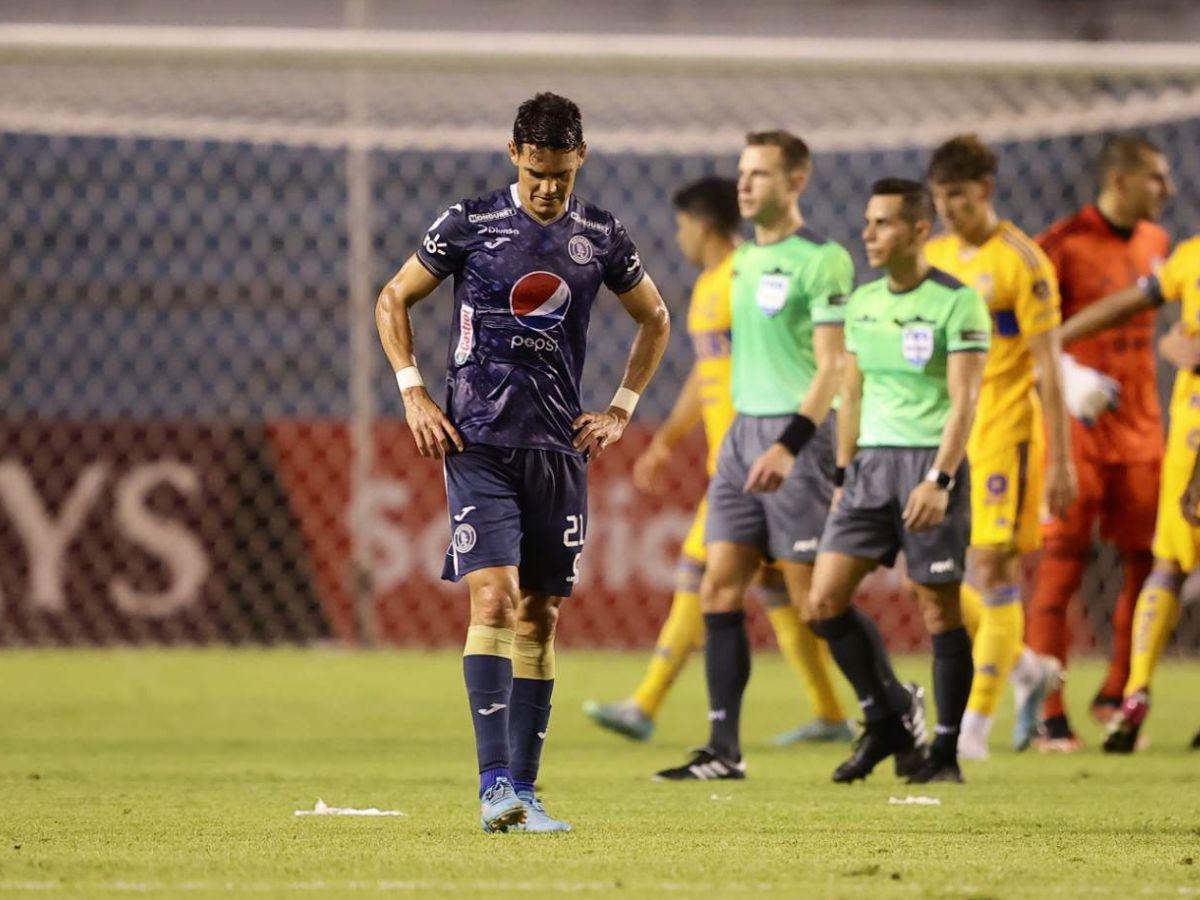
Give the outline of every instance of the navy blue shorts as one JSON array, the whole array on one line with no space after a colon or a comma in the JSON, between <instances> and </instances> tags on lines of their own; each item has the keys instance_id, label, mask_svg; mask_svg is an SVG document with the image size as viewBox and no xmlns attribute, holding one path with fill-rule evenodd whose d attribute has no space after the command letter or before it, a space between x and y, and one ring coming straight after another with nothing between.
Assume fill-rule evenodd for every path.
<instances>
[{"instance_id":1,"label":"navy blue shorts","mask_svg":"<svg viewBox=\"0 0 1200 900\"><path fill-rule=\"evenodd\" d=\"M441 578L456 582L469 572L494 566L517 566L522 590L568 597L578 577L580 556L586 531L587 497L587 461L555 451L470 445L462 452L445 457L445 475L452 536Z\"/></svg>"}]
</instances>

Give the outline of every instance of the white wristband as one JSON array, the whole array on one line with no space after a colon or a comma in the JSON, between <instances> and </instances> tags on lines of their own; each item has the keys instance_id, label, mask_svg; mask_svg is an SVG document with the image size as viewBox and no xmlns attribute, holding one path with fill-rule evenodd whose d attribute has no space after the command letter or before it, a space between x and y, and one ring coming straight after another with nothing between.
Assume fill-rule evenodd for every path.
<instances>
[{"instance_id":1,"label":"white wristband","mask_svg":"<svg viewBox=\"0 0 1200 900\"><path fill-rule=\"evenodd\" d=\"M418 368L414 365L403 368L396 372L396 379L401 391L411 388L425 385Z\"/></svg>"},{"instance_id":2,"label":"white wristband","mask_svg":"<svg viewBox=\"0 0 1200 900\"><path fill-rule=\"evenodd\" d=\"M631 417L640 399L640 394L621 386L616 392L610 405L625 410Z\"/></svg>"}]
</instances>

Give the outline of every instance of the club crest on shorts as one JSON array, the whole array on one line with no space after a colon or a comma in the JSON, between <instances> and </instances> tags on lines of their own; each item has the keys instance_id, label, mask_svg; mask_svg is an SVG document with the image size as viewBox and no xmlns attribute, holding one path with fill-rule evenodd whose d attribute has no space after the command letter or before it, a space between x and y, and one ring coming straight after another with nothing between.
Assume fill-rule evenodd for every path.
<instances>
[{"instance_id":1,"label":"club crest on shorts","mask_svg":"<svg viewBox=\"0 0 1200 900\"><path fill-rule=\"evenodd\" d=\"M546 331L561 323L565 317L571 301L570 286L558 275L543 271L535 271L522 276L513 286L510 292L510 306L512 314L523 327L538 331Z\"/></svg>"},{"instance_id":2,"label":"club crest on shorts","mask_svg":"<svg viewBox=\"0 0 1200 900\"><path fill-rule=\"evenodd\" d=\"M589 263L594 257L594 247L590 240L583 235L575 235L568 241L568 252L572 260L576 263L582 265Z\"/></svg>"},{"instance_id":3,"label":"club crest on shorts","mask_svg":"<svg viewBox=\"0 0 1200 900\"><path fill-rule=\"evenodd\" d=\"M477 538L476 532L473 526L466 523L457 526L454 531L452 540L455 552L460 554L464 554L470 551L475 546Z\"/></svg>"},{"instance_id":4,"label":"club crest on shorts","mask_svg":"<svg viewBox=\"0 0 1200 900\"><path fill-rule=\"evenodd\" d=\"M933 327L929 325L915 324L903 326L902 335L902 352L905 359L912 367L923 368L932 358L935 343Z\"/></svg>"}]
</instances>

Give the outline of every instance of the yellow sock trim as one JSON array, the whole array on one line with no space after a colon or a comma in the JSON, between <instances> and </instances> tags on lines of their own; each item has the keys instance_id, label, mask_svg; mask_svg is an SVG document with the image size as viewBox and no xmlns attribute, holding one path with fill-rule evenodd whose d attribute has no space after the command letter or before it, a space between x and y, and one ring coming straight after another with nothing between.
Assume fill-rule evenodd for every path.
<instances>
[{"instance_id":1,"label":"yellow sock trim","mask_svg":"<svg viewBox=\"0 0 1200 900\"><path fill-rule=\"evenodd\" d=\"M993 716L998 705L1001 693L1014 664L1022 649L1024 632L1024 612L1017 590L1012 586L1008 597L1002 602L989 603L986 599L981 605L982 617L973 643L974 677L967 709L985 716ZM994 591L989 600L998 596Z\"/></svg>"},{"instance_id":2,"label":"yellow sock trim","mask_svg":"<svg viewBox=\"0 0 1200 900\"><path fill-rule=\"evenodd\" d=\"M962 583L960 590L960 599L963 624L973 642L979 629L983 614L984 602L982 596L978 590L967 583Z\"/></svg>"},{"instance_id":3,"label":"yellow sock trim","mask_svg":"<svg viewBox=\"0 0 1200 900\"><path fill-rule=\"evenodd\" d=\"M554 643L553 637L544 642L532 639L517 637L513 644L513 678L519 678L541 680L554 680L556 667Z\"/></svg>"},{"instance_id":4,"label":"yellow sock trim","mask_svg":"<svg viewBox=\"0 0 1200 900\"><path fill-rule=\"evenodd\" d=\"M801 621L794 607L789 605L767 608L768 618L774 630L778 646L791 667L800 676L810 706L816 718L829 722L844 721L846 717L830 676L832 662L828 646L813 633L810 628Z\"/></svg>"},{"instance_id":5,"label":"yellow sock trim","mask_svg":"<svg viewBox=\"0 0 1200 900\"><path fill-rule=\"evenodd\" d=\"M655 717L673 683L694 649L701 645L704 627L699 595L695 591L681 591L675 592L669 614L659 634L653 657L642 681L632 695L633 702L649 717Z\"/></svg>"},{"instance_id":6,"label":"yellow sock trim","mask_svg":"<svg viewBox=\"0 0 1200 900\"><path fill-rule=\"evenodd\" d=\"M470 625L468 629L463 655L489 655L512 659L514 650L514 630L481 625Z\"/></svg>"},{"instance_id":7,"label":"yellow sock trim","mask_svg":"<svg viewBox=\"0 0 1200 900\"><path fill-rule=\"evenodd\" d=\"M1135 607L1130 673L1125 689L1125 696L1149 688L1157 664L1178 619L1180 606L1176 592L1160 586L1153 585L1142 588Z\"/></svg>"}]
</instances>

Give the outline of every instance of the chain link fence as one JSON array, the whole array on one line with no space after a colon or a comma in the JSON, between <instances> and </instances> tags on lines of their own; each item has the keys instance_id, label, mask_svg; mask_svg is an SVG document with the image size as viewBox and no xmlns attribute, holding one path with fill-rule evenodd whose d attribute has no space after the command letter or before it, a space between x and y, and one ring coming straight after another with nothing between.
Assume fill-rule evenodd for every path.
<instances>
[{"instance_id":1,"label":"chain link fence","mask_svg":"<svg viewBox=\"0 0 1200 900\"><path fill-rule=\"evenodd\" d=\"M514 106L535 89L555 89L580 101L592 149L577 190L622 217L674 313L676 328L668 354L625 442L593 466L589 547L561 639L573 645L638 646L651 642L666 611L676 551L704 486L703 443L689 443L666 500L639 497L627 477L633 459L668 409L692 362L683 325L692 272L673 246L672 191L702 174L732 172L745 129L786 126L810 138L818 153L804 209L811 224L852 250L861 280L869 277L857 232L869 184L884 174L919 175L930 144L964 128L983 132L1001 151L999 210L1033 233L1092 198L1091 162L1109 130L1136 126L1164 147L1181 188L1163 223L1178 240L1200 222L1200 74L1066 75L1032 68L872 71L701 65L681 70L584 58L574 70L537 62L519 70L455 54L374 68L370 54L314 65L113 59L92 49L40 59L7 50L0 34L0 152L0 549L0 644L262 642L434 645L458 643L467 614L463 590L436 580L448 537L441 472L414 454L391 374L371 330L374 293L413 250L429 222L450 203L507 184L513 173L503 149ZM613 298L604 296L593 315L584 402L601 406L618 382L633 329ZM1105 647L1120 567L1099 547L1073 628L1081 648ZM924 631L892 572L872 579L866 597L895 647L919 647ZM449 290L445 285L414 314L420 362L429 384L441 379L449 331ZM1200 646L1200 615L1187 610L1177 644L1191 652Z\"/></svg>"}]
</instances>

